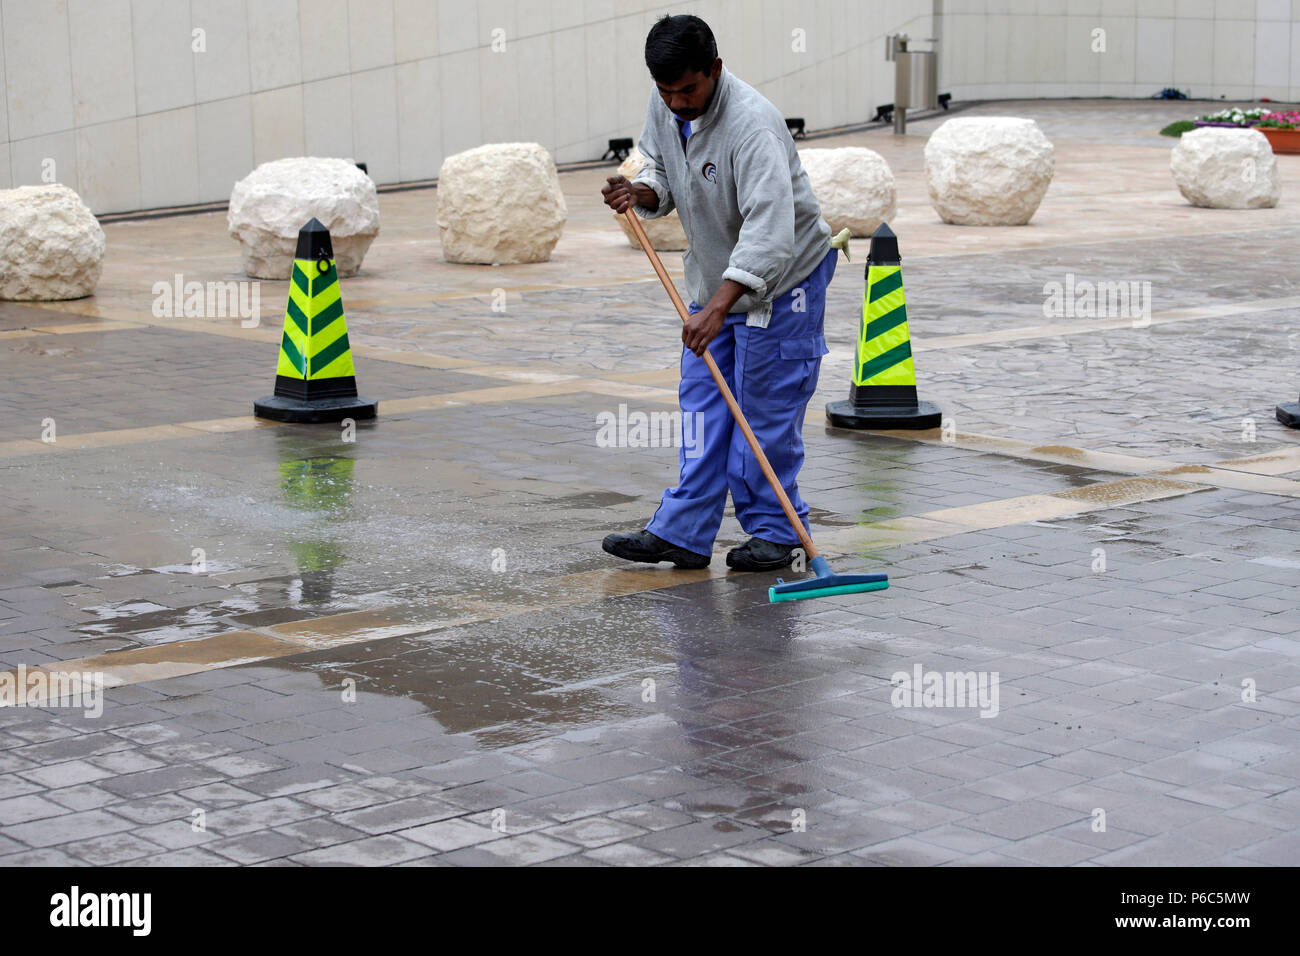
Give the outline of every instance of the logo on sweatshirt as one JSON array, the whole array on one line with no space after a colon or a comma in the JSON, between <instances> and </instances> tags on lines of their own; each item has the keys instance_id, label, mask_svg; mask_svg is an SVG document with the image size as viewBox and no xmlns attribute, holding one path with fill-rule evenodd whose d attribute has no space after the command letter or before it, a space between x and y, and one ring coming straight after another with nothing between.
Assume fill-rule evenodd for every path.
<instances>
[{"instance_id":1,"label":"logo on sweatshirt","mask_svg":"<svg viewBox=\"0 0 1300 956\"><path fill-rule=\"evenodd\" d=\"M710 182L716 182L717 168L715 164L711 162L706 162L703 166L701 170L702 175Z\"/></svg>"}]
</instances>

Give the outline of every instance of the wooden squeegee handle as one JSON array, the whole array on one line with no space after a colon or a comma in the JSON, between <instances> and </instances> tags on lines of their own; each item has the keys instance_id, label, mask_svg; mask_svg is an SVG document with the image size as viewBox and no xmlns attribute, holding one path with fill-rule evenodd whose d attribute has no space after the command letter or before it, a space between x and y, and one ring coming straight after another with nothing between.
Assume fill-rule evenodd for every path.
<instances>
[{"instance_id":1,"label":"wooden squeegee handle","mask_svg":"<svg viewBox=\"0 0 1300 956\"><path fill-rule=\"evenodd\" d=\"M729 386L720 371L711 353L706 348L703 358L724 399L754 454L767 480L776 494L787 517L799 538L809 561L818 556L818 552L808 532L804 527L738 404ZM689 312L633 210L630 206L624 213L639 243L646 254L684 323L689 320Z\"/></svg>"}]
</instances>

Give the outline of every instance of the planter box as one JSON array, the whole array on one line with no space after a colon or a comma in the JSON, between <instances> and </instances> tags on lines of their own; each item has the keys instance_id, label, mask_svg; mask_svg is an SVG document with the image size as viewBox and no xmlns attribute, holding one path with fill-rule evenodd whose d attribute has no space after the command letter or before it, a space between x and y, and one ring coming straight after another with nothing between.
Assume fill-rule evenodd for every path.
<instances>
[{"instance_id":1,"label":"planter box","mask_svg":"<svg viewBox=\"0 0 1300 956\"><path fill-rule=\"evenodd\" d=\"M1294 129L1284 129L1264 127L1255 128L1267 138L1275 154L1295 154L1300 153L1300 130Z\"/></svg>"},{"instance_id":2,"label":"planter box","mask_svg":"<svg viewBox=\"0 0 1300 956\"><path fill-rule=\"evenodd\" d=\"M1240 124L1224 121L1215 121L1213 122L1196 120L1194 125L1199 128L1207 127L1224 128L1253 128L1250 126L1243 126Z\"/></svg>"}]
</instances>

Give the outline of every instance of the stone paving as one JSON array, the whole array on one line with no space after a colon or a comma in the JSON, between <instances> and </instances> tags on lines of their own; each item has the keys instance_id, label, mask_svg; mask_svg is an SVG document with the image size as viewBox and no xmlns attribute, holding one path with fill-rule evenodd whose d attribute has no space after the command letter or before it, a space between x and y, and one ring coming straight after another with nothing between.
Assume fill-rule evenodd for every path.
<instances>
[{"instance_id":1,"label":"stone paving","mask_svg":"<svg viewBox=\"0 0 1300 956\"><path fill-rule=\"evenodd\" d=\"M599 551L605 532L640 527L677 471L673 448L599 447L596 415L675 407L676 321L662 292L592 194L605 169L562 174L571 225L551 264L495 270L449 266L438 260L432 190L385 194L383 230L363 273L342 288L363 393L380 400L380 416L347 441L337 428L257 424L249 404L270 389L285 283L262 283L263 323L154 318L149 291L160 278L237 279L238 256L218 214L110 224L105 280L95 298L45 307L1 303L0 671L60 664L106 675L102 715L67 706L0 710L0 862L10 865L1296 865L1300 860L1299 658L1300 436L1273 421L1272 406L1300 390L1299 232L1287 207L1241 212L1193 210L1172 189L1160 126L1203 105L1025 102L972 109L1039 117L1058 147L1058 175L1033 226L1000 230L943 226L925 204L919 152L934 121L809 143L876 147L899 173L899 235L922 396L944 407L944 431L876 436L827 428L820 407L846 393L866 242L830 287L829 355L804 429L809 458L800 483L836 570L888 570L890 590L771 606L765 596L776 575L727 574L722 554L745 537L729 512L709 571L631 568ZM1044 314L1045 287L1067 278L1150 283L1149 321ZM918 671L985 680L983 698L934 700L899 685ZM1290 193L1300 188L1300 157L1279 157ZM506 290L507 312L490 310L495 288ZM45 419L57 424L57 442L39 441Z\"/></svg>"}]
</instances>

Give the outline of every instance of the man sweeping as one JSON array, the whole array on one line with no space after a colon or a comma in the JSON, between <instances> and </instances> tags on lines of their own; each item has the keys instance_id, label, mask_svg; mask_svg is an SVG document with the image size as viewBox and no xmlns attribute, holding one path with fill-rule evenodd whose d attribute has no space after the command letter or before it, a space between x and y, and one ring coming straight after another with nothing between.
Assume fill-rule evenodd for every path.
<instances>
[{"instance_id":1,"label":"man sweeping","mask_svg":"<svg viewBox=\"0 0 1300 956\"><path fill-rule=\"evenodd\" d=\"M633 181L612 176L602 190L605 203L620 214L630 207L646 220L677 210L690 246L684 256L690 318L684 325L679 399L682 416L693 416L700 446L693 457L680 450L680 484L664 493L660 505L644 531L607 535L602 548L623 559L652 563L670 560L678 568L707 567L730 490L738 521L751 539L727 554L727 566L741 571L765 571L788 567L799 541L701 357L709 349L806 529L808 508L795 484L805 456L801 433L806 405L815 391L822 356L828 351L823 334L825 293L836 266L830 235L781 113L765 97L724 69L711 29L701 18L683 15L660 18L647 37L644 56L655 85L638 148L647 160Z\"/></svg>"}]
</instances>

